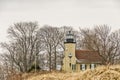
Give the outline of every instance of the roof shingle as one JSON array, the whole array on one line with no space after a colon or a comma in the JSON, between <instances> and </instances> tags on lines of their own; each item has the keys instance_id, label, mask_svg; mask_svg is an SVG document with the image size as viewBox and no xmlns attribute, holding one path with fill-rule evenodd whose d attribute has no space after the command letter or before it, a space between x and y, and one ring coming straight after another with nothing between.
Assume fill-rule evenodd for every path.
<instances>
[{"instance_id":1,"label":"roof shingle","mask_svg":"<svg viewBox=\"0 0 120 80\"><path fill-rule=\"evenodd\" d=\"M77 60L81 61L82 62L91 63L95 63L99 62L100 64L102 62L102 58L96 51L84 50L76 50L75 53Z\"/></svg>"}]
</instances>

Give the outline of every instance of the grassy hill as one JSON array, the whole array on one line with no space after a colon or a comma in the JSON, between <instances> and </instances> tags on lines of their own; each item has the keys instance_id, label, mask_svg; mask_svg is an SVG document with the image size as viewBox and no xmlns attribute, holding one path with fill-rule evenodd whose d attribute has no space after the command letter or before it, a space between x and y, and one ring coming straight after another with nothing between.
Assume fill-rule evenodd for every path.
<instances>
[{"instance_id":1,"label":"grassy hill","mask_svg":"<svg viewBox=\"0 0 120 80\"><path fill-rule=\"evenodd\" d=\"M80 72L64 73L66 72L58 72L54 71L50 73L51 72L46 72L42 73L44 72L31 73L25 74L21 76L26 80L120 80L120 65L115 65L113 66L102 66L97 68L93 70L88 70Z\"/></svg>"}]
</instances>

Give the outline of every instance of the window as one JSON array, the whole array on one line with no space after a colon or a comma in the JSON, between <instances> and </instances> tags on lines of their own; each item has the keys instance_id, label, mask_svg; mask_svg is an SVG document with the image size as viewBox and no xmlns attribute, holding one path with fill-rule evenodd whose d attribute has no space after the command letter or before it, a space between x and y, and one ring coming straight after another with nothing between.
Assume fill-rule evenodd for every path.
<instances>
[{"instance_id":1,"label":"window","mask_svg":"<svg viewBox=\"0 0 120 80\"><path fill-rule=\"evenodd\" d=\"M76 69L76 65L74 64L72 64L72 70L75 71Z\"/></svg>"},{"instance_id":2,"label":"window","mask_svg":"<svg viewBox=\"0 0 120 80\"><path fill-rule=\"evenodd\" d=\"M81 64L80 66L80 70L84 70L82 71L86 70L86 64Z\"/></svg>"},{"instance_id":3,"label":"window","mask_svg":"<svg viewBox=\"0 0 120 80\"><path fill-rule=\"evenodd\" d=\"M69 63L70 68L71 67L71 63Z\"/></svg>"},{"instance_id":4,"label":"window","mask_svg":"<svg viewBox=\"0 0 120 80\"><path fill-rule=\"evenodd\" d=\"M96 66L95 64L90 64L90 69L94 69Z\"/></svg>"}]
</instances>

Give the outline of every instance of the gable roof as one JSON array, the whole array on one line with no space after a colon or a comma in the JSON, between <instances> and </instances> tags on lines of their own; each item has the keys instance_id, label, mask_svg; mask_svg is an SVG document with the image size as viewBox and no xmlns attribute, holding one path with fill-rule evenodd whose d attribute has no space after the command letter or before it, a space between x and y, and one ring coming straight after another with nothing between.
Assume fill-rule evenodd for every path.
<instances>
[{"instance_id":1,"label":"gable roof","mask_svg":"<svg viewBox=\"0 0 120 80\"><path fill-rule=\"evenodd\" d=\"M77 60L78 63L102 63L102 58L96 51L84 50L76 50L75 53Z\"/></svg>"}]
</instances>

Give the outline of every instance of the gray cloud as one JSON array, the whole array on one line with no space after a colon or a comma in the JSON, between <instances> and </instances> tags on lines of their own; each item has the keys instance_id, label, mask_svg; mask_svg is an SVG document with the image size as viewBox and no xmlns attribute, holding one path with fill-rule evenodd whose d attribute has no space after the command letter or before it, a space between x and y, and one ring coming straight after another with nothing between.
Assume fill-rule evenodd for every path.
<instances>
[{"instance_id":1,"label":"gray cloud","mask_svg":"<svg viewBox=\"0 0 120 80\"><path fill-rule=\"evenodd\" d=\"M46 24L56 26L61 26L65 25L72 26L77 26L77 28L80 26L91 26L99 24L107 24L113 26L114 29L118 28L120 25L119 20L120 22L120 17L119 13L120 7L119 8L120 0L0 0L0 37L0 41L4 41L7 29L9 26L16 22L23 21L32 21L36 20L37 21L42 25ZM4 32L4 36L3 34Z\"/></svg>"}]
</instances>

